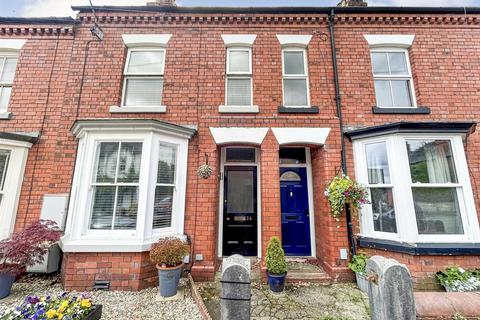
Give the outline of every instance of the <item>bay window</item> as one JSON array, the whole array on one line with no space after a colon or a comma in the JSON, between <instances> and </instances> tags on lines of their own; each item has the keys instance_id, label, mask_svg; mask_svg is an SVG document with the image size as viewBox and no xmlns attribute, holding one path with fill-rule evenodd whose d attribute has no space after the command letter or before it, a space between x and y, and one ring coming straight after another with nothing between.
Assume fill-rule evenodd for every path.
<instances>
[{"instance_id":1,"label":"bay window","mask_svg":"<svg viewBox=\"0 0 480 320\"><path fill-rule=\"evenodd\" d=\"M361 236L394 240L412 243L417 242L471 242L479 240L479 228L461 134L401 134L359 139L354 140L354 147L356 174L358 181L366 186L370 194L371 204L364 206L361 212Z\"/></svg>"},{"instance_id":2,"label":"bay window","mask_svg":"<svg viewBox=\"0 0 480 320\"><path fill-rule=\"evenodd\" d=\"M156 241L159 237L179 235L183 234L183 227L185 203L188 139L194 134L195 130L155 120L139 120L118 119L114 120L93 120L77 121L73 131L79 139L79 147L65 235L62 239L62 249L67 252L86 251L105 251L109 252L126 251L135 252L148 250L150 244Z\"/></svg>"},{"instance_id":3,"label":"bay window","mask_svg":"<svg viewBox=\"0 0 480 320\"><path fill-rule=\"evenodd\" d=\"M10 156L10 152L11 151L7 150L0 149L0 205L1 205L4 194L5 183L7 171Z\"/></svg>"}]
</instances>

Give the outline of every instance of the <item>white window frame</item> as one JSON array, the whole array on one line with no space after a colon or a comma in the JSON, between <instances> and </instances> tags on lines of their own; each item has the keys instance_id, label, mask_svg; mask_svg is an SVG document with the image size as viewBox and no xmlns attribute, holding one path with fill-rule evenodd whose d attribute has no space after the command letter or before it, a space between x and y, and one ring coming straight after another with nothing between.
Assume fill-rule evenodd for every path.
<instances>
[{"instance_id":1,"label":"white window frame","mask_svg":"<svg viewBox=\"0 0 480 320\"><path fill-rule=\"evenodd\" d=\"M5 58L4 62L2 66L0 66L0 76L3 71L3 69L5 65L6 58L16 58L17 60L16 68L18 67L19 55L19 53L15 51L0 51L0 59ZM10 82L4 81L0 81L0 100L3 93L3 88L5 87L14 89L13 88L14 79ZM0 114L7 114L8 112L8 107L10 103L10 98L5 109L0 109ZM14 76L15 78L16 71L15 69L15 73ZM13 94L13 89L12 92Z\"/></svg>"},{"instance_id":2,"label":"white window frame","mask_svg":"<svg viewBox=\"0 0 480 320\"><path fill-rule=\"evenodd\" d=\"M170 134L157 129L136 128L133 126L114 129L99 128L86 130L79 135L80 139L76 165L72 187L70 204L65 236L61 240L61 246L64 252L141 252L149 250L150 245L162 237L183 235L185 202L188 147L188 138L174 133ZM132 230L89 230L91 211L85 213L85 208L91 208L93 192L91 186L91 179L94 174L97 145L101 142L139 142L143 142L140 168L137 222L136 229ZM172 206L172 223L170 227L166 228L153 229L153 211L158 165L159 147L161 143L176 146L177 150L176 185L174 189L175 195Z\"/></svg>"},{"instance_id":3,"label":"white window frame","mask_svg":"<svg viewBox=\"0 0 480 320\"><path fill-rule=\"evenodd\" d=\"M246 47L237 46L235 47L231 47L227 48L226 55L226 65L225 88L225 107L232 108L246 108L253 107L253 83L252 60L252 48ZM250 79L250 105L232 105L228 104L228 79ZM249 66L248 64L249 70L246 72L238 72L240 71L234 72L229 70L230 66L230 53L237 51L248 51L249 57Z\"/></svg>"},{"instance_id":4,"label":"white window frame","mask_svg":"<svg viewBox=\"0 0 480 320\"><path fill-rule=\"evenodd\" d=\"M373 68L373 60L372 63L372 74L374 83L375 99L377 94L375 87L375 80L384 80L388 81L393 80L404 80L408 82L408 88L410 92L411 106L384 106L378 105L375 107L388 109L389 108L401 108L406 109L417 108L417 101L415 93L415 89L414 84L411 67L409 54L409 50L404 48L386 47L376 47L371 49L371 55L374 53L404 53L407 69L407 75L375 75ZM390 90L393 100L393 89L390 83ZM388 60L387 58L387 63L389 63Z\"/></svg>"},{"instance_id":5,"label":"white window frame","mask_svg":"<svg viewBox=\"0 0 480 320\"><path fill-rule=\"evenodd\" d=\"M0 232L0 240L9 237L13 232L15 223L22 184L29 150L32 145L31 143L4 139L0 139L0 149L9 151L10 153L9 160L7 165L3 190L3 198L0 204Z\"/></svg>"},{"instance_id":6,"label":"white window frame","mask_svg":"<svg viewBox=\"0 0 480 320\"><path fill-rule=\"evenodd\" d=\"M310 96L309 72L308 63L308 53L306 48L296 47L287 47L282 49L281 53L282 57L282 99L284 107L293 108L307 108L311 107ZM296 80L294 79L302 80L306 80L307 105L295 105L291 106L285 104L285 80ZM286 74L285 71L285 57L284 59L285 52L302 52L304 61L304 69L305 69L303 74Z\"/></svg>"},{"instance_id":7,"label":"white window frame","mask_svg":"<svg viewBox=\"0 0 480 320\"><path fill-rule=\"evenodd\" d=\"M134 48L128 49L127 57L126 62L124 68L124 76L122 96L122 101L121 106L124 108L152 108L159 107L163 106L163 87L162 90L162 100L159 105L145 106L127 106L125 105L127 90L126 91L128 79L159 79L164 81L164 74L166 53L166 49L164 48L153 47L149 48L145 47L146 48ZM151 72L143 73L136 73L128 72L128 69L132 52L150 52L155 51L163 52L162 68L160 73Z\"/></svg>"},{"instance_id":8,"label":"white window frame","mask_svg":"<svg viewBox=\"0 0 480 320\"><path fill-rule=\"evenodd\" d=\"M480 233L477 215L463 143L463 136L459 134L422 134L406 133L359 139L353 142L356 178L361 183L368 186L368 178L365 145L378 142L386 142L390 173L391 183L393 187L393 192L397 229L397 233L379 232L374 231L372 209L372 205L366 205L361 209L360 224L361 236L412 243L424 243L428 242L437 243L459 243L478 242L480 238ZM442 184L442 186L456 187L459 207L464 231L464 235L422 235L418 233L412 193L412 186L419 186L411 183L410 169L407 151L406 140L447 140L451 143L458 183L452 183Z\"/></svg>"}]
</instances>

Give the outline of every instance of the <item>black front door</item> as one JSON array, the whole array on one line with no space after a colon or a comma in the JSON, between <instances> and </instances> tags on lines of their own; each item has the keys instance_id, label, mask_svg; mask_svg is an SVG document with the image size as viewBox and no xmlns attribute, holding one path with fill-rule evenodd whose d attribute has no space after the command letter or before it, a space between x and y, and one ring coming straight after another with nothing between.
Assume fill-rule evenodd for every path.
<instances>
[{"instance_id":1,"label":"black front door","mask_svg":"<svg viewBox=\"0 0 480 320\"><path fill-rule=\"evenodd\" d=\"M224 193L223 226L223 255L228 256L234 254L240 254L246 256L257 256L257 166L224 166Z\"/></svg>"}]
</instances>

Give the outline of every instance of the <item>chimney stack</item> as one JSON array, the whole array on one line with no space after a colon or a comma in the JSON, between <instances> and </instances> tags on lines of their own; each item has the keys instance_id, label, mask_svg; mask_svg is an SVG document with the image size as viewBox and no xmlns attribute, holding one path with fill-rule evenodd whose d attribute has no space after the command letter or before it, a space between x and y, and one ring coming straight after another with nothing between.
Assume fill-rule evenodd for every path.
<instances>
[{"instance_id":1,"label":"chimney stack","mask_svg":"<svg viewBox=\"0 0 480 320\"><path fill-rule=\"evenodd\" d=\"M147 2L147 6L154 6L171 7L175 7L176 5L175 0L154 0L156 1Z\"/></svg>"},{"instance_id":2,"label":"chimney stack","mask_svg":"<svg viewBox=\"0 0 480 320\"><path fill-rule=\"evenodd\" d=\"M340 7L364 7L368 6L367 2L363 0L343 0L337 5Z\"/></svg>"}]
</instances>

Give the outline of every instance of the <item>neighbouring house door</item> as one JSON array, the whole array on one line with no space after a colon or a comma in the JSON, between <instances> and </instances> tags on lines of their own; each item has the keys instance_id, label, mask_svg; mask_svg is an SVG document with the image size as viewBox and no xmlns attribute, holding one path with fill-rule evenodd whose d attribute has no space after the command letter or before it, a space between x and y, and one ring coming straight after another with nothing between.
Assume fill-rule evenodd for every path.
<instances>
[{"instance_id":1,"label":"neighbouring house door","mask_svg":"<svg viewBox=\"0 0 480 320\"><path fill-rule=\"evenodd\" d=\"M257 256L257 166L224 166L224 180L223 245L223 255L226 256L234 254L240 254L246 256Z\"/></svg>"},{"instance_id":2,"label":"neighbouring house door","mask_svg":"<svg viewBox=\"0 0 480 320\"><path fill-rule=\"evenodd\" d=\"M311 256L310 231L308 193L306 168L301 168L285 167L280 169L281 208L282 216L282 243L286 255L295 256Z\"/></svg>"}]
</instances>

